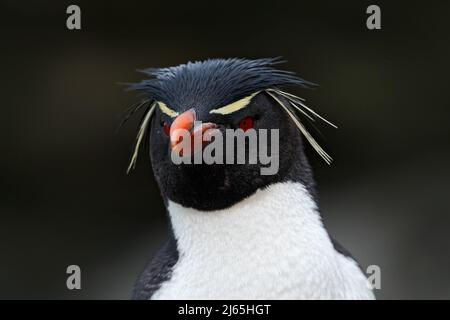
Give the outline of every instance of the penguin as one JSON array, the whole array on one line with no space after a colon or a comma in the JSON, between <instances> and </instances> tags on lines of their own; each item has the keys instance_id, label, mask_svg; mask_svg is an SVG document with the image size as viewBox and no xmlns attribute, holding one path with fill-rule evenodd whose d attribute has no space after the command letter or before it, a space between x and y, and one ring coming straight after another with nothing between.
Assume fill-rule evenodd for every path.
<instances>
[{"instance_id":1,"label":"penguin","mask_svg":"<svg viewBox=\"0 0 450 320\"><path fill-rule=\"evenodd\" d=\"M149 77L140 82L129 84L129 89L139 91L146 97L130 109L127 119L139 109L145 108L129 170L134 168L140 146L147 134L153 172L164 202L170 222L167 241L146 266L134 285L132 299L142 300L155 299L374 299L374 295L364 273L351 255L330 237L322 222L312 170L305 155L305 147L308 142L326 162L330 163L332 159L318 144L303 124L303 119L328 121L306 106L303 99L285 91L285 87L310 87L314 85L289 71L279 69L274 66L282 62L279 58L255 59L228 58L191 62L173 67L141 70ZM170 154L179 137L174 133L180 128L195 131L194 121L200 121L215 130L279 129L279 168L276 174L261 175L261 164L174 164Z\"/></svg>"}]
</instances>

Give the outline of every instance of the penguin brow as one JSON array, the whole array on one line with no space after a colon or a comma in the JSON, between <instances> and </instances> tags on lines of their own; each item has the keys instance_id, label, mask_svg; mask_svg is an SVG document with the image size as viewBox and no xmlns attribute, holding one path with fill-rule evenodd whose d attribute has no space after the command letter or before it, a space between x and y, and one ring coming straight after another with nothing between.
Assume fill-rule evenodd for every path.
<instances>
[{"instance_id":1,"label":"penguin brow","mask_svg":"<svg viewBox=\"0 0 450 320\"><path fill-rule=\"evenodd\" d=\"M238 111L248 106L254 96L255 96L262 91L258 91L248 96L231 103L225 106L215 109L210 110L210 114L218 114L227 115Z\"/></svg>"},{"instance_id":2,"label":"penguin brow","mask_svg":"<svg viewBox=\"0 0 450 320\"><path fill-rule=\"evenodd\" d=\"M332 127L337 128L337 126L327 120L305 105L305 100L299 97L289 93L280 90L275 88L269 88L264 91L270 96L280 105L293 121L294 123L314 149L325 161L327 164L331 164L333 159L328 155L316 141L301 122L297 111L304 115L310 120L315 121L315 118L319 119L323 121ZM283 99L289 103L287 105L282 101Z\"/></svg>"},{"instance_id":3,"label":"penguin brow","mask_svg":"<svg viewBox=\"0 0 450 320\"><path fill-rule=\"evenodd\" d=\"M179 113L169 108L165 103L158 101L157 102L157 103L161 112L167 115L172 118L173 118L179 115Z\"/></svg>"}]
</instances>

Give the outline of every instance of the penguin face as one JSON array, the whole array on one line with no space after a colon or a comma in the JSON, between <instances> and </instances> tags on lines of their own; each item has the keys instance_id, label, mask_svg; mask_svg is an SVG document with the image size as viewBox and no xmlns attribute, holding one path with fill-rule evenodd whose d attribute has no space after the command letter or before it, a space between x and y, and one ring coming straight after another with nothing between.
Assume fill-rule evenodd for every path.
<instances>
[{"instance_id":1,"label":"penguin face","mask_svg":"<svg viewBox=\"0 0 450 320\"><path fill-rule=\"evenodd\" d=\"M245 108L226 115L212 113L210 108L191 108L177 112L180 116L172 118L157 107L150 132L150 152L153 171L162 193L167 198L184 206L204 210L224 209L249 196L258 189L284 179L293 163L295 163L299 152L303 152L301 136L284 111L276 106L267 94L259 92ZM171 157L172 148L170 130L178 120L178 117L184 117L186 111L195 113L196 120L200 120L204 123L214 124L214 128L225 137L227 129L246 129L252 127L255 131L259 142L259 129L279 129L279 141L286 142L279 146L279 164L278 172L273 175L261 175L261 168L263 164L259 161L255 164L237 164L236 152L232 164L174 164ZM250 152L248 141L246 141L245 154L247 160ZM268 139L268 154L271 153L271 140ZM226 148L224 147L224 159L226 156Z\"/></svg>"},{"instance_id":2,"label":"penguin face","mask_svg":"<svg viewBox=\"0 0 450 320\"><path fill-rule=\"evenodd\" d=\"M147 131L150 136L150 154L153 171L165 201L171 200L184 206L202 210L213 210L226 208L249 196L257 190L276 182L292 180L296 181L300 180L307 188L312 185L311 171L303 152L302 134L328 163L330 159L301 124L298 114L300 112L310 117L321 117L302 103L300 98L280 90L279 87L296 85L306 87L309 83L295 76L290 72L276 69L271 66L280 62L276 59L247 60L243 59L214 59L167 68L143 70L153 78L131 85L131 89L142 91L149 98L132 110L131 114L148 102L147 111L144 116L138 135L135 151L129 168L134 166L140 142ZM254 165L247 161L243 164L238 164L236 151L232 157L234 161L209 164L175 164L170 154L179 144L178 129L186 129L194 135L209 129L219 132L225 139L228 129L254 129L259 143L262 129L268 130L267 154L272 156L273 142L278 144L278 169L275 174L263 175L260 157ZM278 140L272 142L270 130L278 129ZM250 148L246 139L245 160L249 159ZM224 159L227 159L227 150L223 144ZM201 121L201 126L194 126L194 121Z\"/></svg>"}]
</instances>

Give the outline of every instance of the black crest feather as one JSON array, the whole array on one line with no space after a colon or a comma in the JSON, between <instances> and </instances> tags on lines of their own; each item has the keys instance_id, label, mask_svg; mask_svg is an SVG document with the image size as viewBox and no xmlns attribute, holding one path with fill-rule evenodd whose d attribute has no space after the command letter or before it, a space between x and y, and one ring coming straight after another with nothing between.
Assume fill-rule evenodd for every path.
<instances>
[{"instance_id":1,"label":"black crest feather","mask_svg":"<svg viewBox=\"0 0 450 320\"><path fill-rule=\"evenodd\" d=\"M175 110L180 111L190 107L215 108L223 106L258 91L273 87L295 85L306 87L314 84L297 77L293 72L275 69L273 65L284 62L277 58L271 58L251 60L245 59L232 58L228 59L212 59L203 61L191 62L174 67L139 70L152 78L130 85L129 89L141 91L149 99L163 102Z\"/></svg>"}]
</instances>

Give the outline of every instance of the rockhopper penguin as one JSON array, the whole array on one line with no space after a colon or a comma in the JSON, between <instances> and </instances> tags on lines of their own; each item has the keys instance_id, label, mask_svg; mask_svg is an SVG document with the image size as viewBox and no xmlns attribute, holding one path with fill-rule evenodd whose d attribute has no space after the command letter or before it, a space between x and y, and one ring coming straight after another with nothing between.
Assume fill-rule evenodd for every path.
<instances>
[{"instance_id":1,"label":"rockhopper penguin","mask_svg":"<svg viewBox=\"0 0 450 320\"><path fill-rule=\"evenodd\" d=\"M142 91L146 98L132 108L128 117L140 108L146 108L140 127L130 168L134 167L139 147L143 140L144 134L148 133L152 168L170 218L170 228L167 242L154 256L136 282L133 294L133 299L373 299L374 295L357 263L328 234L322 223L317 203L312 172L304 153L305 140L329 163L330 158L306 130L300 119L304 118L325 120L305 105L302 99L284 91L283 87L296 86L306 87L313 85L289 72L274 68L279 59L213 59L166 68L142 70L151 78L130 85L130 89ZM195 131L194 121L202 121L201 133L210 128L222 131L229 129L279 129L279 171L272 175L261 175L261 164L174 164L171 158L171 151L178 138L174 132L179 128Z\"/></svg>"}]
</instances>

